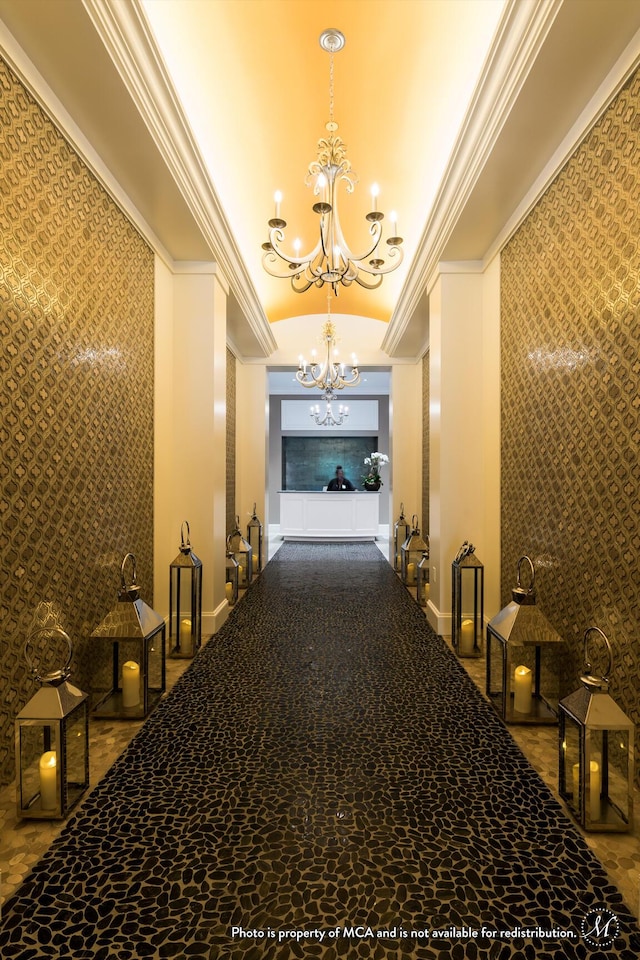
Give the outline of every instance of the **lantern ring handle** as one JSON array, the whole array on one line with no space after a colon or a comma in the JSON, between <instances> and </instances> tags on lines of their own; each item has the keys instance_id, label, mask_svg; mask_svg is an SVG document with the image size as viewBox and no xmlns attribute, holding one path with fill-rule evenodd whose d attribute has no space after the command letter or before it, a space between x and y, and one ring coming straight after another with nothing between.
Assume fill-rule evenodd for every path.
<instances>
[{"instance_id":1,"label":"lantern ring handle","mask_svg":"<svg viewBox=\"0 0 640 960\"><path fill-rule=\"evenodd\" d=\"M69 636L61 627L55 626L39 628L31 633L25 642L23 650L25 659L32 675L37 682L57 685L65 681L69 676L73 650L73 645ZM38 637L45 634L49 635L53 634L64 639L68 647L68 653L67 658L62 668L47 674L40 674L33 662L29 650L30 644Z\"/></svg>"},{"instance_id":2,"label":"lantern ring handle","mask_svg":"<svg viewBox=\"0 0 640 960\"><path fill-rule=\"evenodd\" d=\"M474 545L465 540L459 549L454 561L455 563L459 563L465 558L470 555L474 553L475 549Z\"/></svg>"},{"instance_id":3,"label":"lantern ring handle","mask_svg":"<svg viewBox=\"0 0 640 960\"><path fill-rule=\"evenodd\" d=\"M134 553L127 553L122 561L121 570L121 579L122 589L125 590L136 585L137 579L137 572L136 559ZM132 569L132 578L129 584L126 583L125 574L125 567L128 559L131 559Z\"/></svg>"},{"instance_id":4,"label":"lantern ring handle","mask_svg":"<svg viewBox=\"0 0 640 960\"><path fill-rule=\"evenodd\" d=\"M521 590L521 566L523 561L527 561L530 567L531 577L529 586L526 591L529 593L533 592L535 580L535 568L531 559L527 554L519 558L517 566L517 588Z\"/></svg>"},{"instance_id":5,"label":"lantern ring handle","mask_svg":"<svg viewBox=\"0 0 640 960\"><path fill-rule=\"evenodd\" d=\"M607 636L599 627L593 626L586 629L583 640L584 644L584 660L586 671L589 674L591 670L591 662L588 656L589 635L596 632L604 641L606 646L608 658L608 665L603 677L601 679L608 682L609 677L612 671L613 665L613 654L611 644Z\"/></svg>"},{"instance_id":6,"label":"lantern ring handle","mask_svg":"<svg viewBox=\"0 0 640 960\"><path fill-rule=\"evenodd\" d=\"M190 549L190 529L188 521L184 520L181 526L181 550L184 551ZM186 526L186 542L185 540L184 529Z\"/></svg>"},{"instance_id":7,"label":"lantern ring handle","mask_svg":"<svg viewBox=\"0 0 640 960\"><path fill-rule=\"evenodd\" d=\"M417 514L413 514L411 520L411 525L413 530L416 530L418 527L418 521L419 519ZM415 524L414 522L415 519Z\"/></svg>"}]
</instances>

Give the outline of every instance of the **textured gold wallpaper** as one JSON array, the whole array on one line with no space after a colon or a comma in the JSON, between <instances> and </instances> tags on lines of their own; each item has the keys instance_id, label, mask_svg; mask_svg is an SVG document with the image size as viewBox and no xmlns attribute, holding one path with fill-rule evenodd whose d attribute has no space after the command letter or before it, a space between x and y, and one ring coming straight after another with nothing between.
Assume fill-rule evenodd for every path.
<instances>
[{"instance_id":1,"label":"textured gold wallpaper","mask_svg":"<svg viewBox=\"0 0 640 960\"><path fill-rule=\"evenodd\" d=\"M629 80L502 253L502 600L508 602L519 555L529 553L536 563L539 604L570 647L570 684L575 688L582 665L582 636L589 625L599 626L610 638L615 654L611 694L640 727L640 72Z\"/></svg>"},{"instance_id":2,"label":"textured gold wallpaper","mask_svg":"<svg viewBox=\"0 0 640 960\"><path fill-rule=\"evenodd\" d=\"M226 409L227 413L226 426L226 522L227 534L231 533L235 527L235 519L237 512L235 500L236 464L236 358L231 350L227 348L226 381ZM241 518L241 530L243 535L247 535L243 525L243 518Z\"/></svg>"},{"instance_id":3,"label":"textured gold wallpaper","mask_svg":"<svg viewBox=\"0 0 640 960\"><path fill-rule=\"evenodd\" d=\"M3 783L13 779L14 716L36 690L23 661L22 647L35 614L54 611L76 643L73 680L88 690L89 678L85 638L115 603L124 553L135 552L143 598L152 604L153 482L153 253L7 66L0 59L0 409L0 639L0 777Z\"/></svg>"}]
</instances>

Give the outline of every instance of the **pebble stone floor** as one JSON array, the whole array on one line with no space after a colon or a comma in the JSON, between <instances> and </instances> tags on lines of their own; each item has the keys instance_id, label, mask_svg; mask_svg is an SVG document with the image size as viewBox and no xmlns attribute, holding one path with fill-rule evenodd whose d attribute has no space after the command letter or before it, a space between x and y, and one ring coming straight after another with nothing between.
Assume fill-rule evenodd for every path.
<instances>
[{"instance_id":1,"label":"pebble stone floor","mask_svg":"<svg viewBox=\"0 0 640 960\"><path fill-rule=\"evenodd\" d=\"M212 642L206 645L6 903L0 924L1 958L240 958L458 958L638 958L640 931L620 892L447 645L432 633L423 614L378 550L369 544L284 544ZM606 929L592 925L614 915Z\"/></svg>"}]
</instances>

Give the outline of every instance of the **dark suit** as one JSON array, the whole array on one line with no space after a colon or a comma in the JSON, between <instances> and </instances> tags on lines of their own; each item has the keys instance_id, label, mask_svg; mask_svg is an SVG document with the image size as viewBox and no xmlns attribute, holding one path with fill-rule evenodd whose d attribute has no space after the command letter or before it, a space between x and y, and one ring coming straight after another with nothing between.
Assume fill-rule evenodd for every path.
<instances>
[{"instance_id":1,"label":"dark suit","mask_svg":"<svg viewBox=\"0 0 640 960\"><path fill-rule=\"evenodd\" d=\"M340 490L353 491L356 489L351 482L345 477L339 479L336 477L329 481L327 487L327 491L336 491Z\"/></svg>"}]
</instances>

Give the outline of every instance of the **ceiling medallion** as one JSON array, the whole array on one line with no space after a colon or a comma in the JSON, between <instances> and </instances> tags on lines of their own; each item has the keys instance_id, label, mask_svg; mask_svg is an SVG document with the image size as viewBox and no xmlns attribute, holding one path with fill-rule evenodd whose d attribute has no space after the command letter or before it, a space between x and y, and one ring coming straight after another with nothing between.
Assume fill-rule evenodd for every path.
<instances>
[{"instance_id":1,"label":"ceiling medallion","mask_svg":"<svg viewBox=\"0 0 640 960\"><path fill-rule=\"evenodd\" d=\"M321 288L327 282L338 296L340 283L346 288L355 282L369 290L380 286L384 275L396 269L403 260L402 238L398 236L396 215L390 213L391 235L386 239L388 260L383 259L384 250L379 250L384 214L377 209L378 185L371 187L372 209L366 216L372 241L368 249L357 255L350 250L343 235L338 213L338 185L342 180L348 193L353 193L357 178L346 155L346 146L337 134L338 126L333 117L333 56L345 45L345 37L339 30L327 29L320 35L320 46L330 54L330 87L329 120L326 125L327 135L318 140L317 157L309 166L306 181L318 199L312 209L319 217L319 239L310 252L302 254L300 240L295 240L293 256L283 250L287 222L279 216L283 196L278 190L275 195L275 216L268 221L268 241L263 244L262 265L271 276L290 279L293 290L301 294L314 285Z\"/></svg>"}]
</instances>

